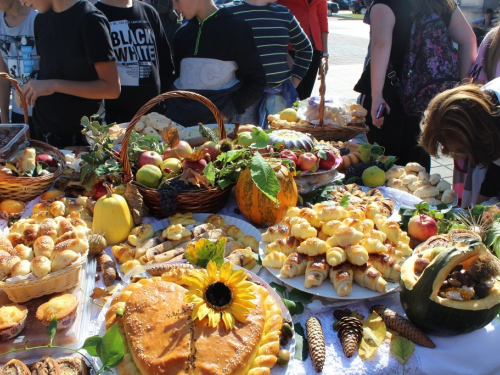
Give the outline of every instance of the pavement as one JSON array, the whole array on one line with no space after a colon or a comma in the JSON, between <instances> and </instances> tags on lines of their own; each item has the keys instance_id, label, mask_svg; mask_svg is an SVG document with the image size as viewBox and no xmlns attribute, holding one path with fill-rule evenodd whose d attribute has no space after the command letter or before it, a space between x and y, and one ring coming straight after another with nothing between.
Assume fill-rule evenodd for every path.
<instances>
[{"instance_id":1,"label":"pavement","mask_svg":"<svg viewBox=\"0 0 500 375\"><path fill-rule=\"evenodd\" d=\"M359 78L363 70L364 62L368 47L369 39L369 26L363 23L362 20L342 18L342 13L350 13L350 11L341 11L338 16L329 17L329 29L330 31L328 40L329 64L329 69L326 79L326 97L345 98L355 100L359 94L352 90ZM453 167L453 159L446 157L433 158L431 162L431 173L439 173L443 179L452 183ZM318 80L313 91L313 95L319 92L319 82Z\"/></svg>"}]
</instances>

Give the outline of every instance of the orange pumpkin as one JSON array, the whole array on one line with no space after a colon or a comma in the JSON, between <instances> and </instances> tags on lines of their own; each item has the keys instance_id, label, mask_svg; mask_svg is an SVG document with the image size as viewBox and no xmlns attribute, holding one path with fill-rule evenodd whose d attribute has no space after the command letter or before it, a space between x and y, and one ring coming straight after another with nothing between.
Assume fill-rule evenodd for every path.
<instances>
[{"instance_id":1,"label":"orange pumpkin","mask_svg":"<svg viewBox=\"0 0 500 375\"><path fill-rule=\"evenodd\" d=\"M296 206L298 197L297 187L292 174L284 165L279 164L273 167L281 187L281 189L277 196L279 204L277 208L275 203L264 194L254 183L251 177L251 173L250 168L246 168L240 175L236 183L235 192L236 200L241 213L253 224L260 227L264 227L273 225L281 221L286 211L291 207Z\"/></svg>"}]
</instances>

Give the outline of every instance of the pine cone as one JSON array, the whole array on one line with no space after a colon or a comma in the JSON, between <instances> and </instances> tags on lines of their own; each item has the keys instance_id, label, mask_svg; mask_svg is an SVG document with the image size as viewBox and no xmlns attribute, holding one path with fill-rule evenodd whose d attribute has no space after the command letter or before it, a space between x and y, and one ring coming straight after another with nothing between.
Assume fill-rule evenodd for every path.
<instances>
[{"instance_id":1,"label":"pine cone","mask_svg":"<svg viewBox=\"0 0 500 375\"><path fill-rule=\"evenodd\" d=\"M337 327L338 331L338 336L342 344L343 349L344 353L347 358L351 358L355 352L358 344L362 337L363 327L363 323L358 319L354 317L344 317L339 320Z\"/></svg>"},{"instance_id":2,"label":"pine cone","mask_svg":"<svg viewBox=\"0 0 500 375\"><path fill-rule=\"evenodd\" d=\"M321 324L319 320L315 317L309 317L306 322L306 333L310 356L314 367L317 372L321 372L323 368L325 360L325 345L323 332Z\"/></svg>"},{"instance_id":3,"label":"pine cone","mask_svg":"<svg viewBox=\"0 0 500 375\"><path fill-rule=\"evenodd\" d=\"M382 305L375 305L370 308L370 311L375 311L382 319L386 325L386 326L404 337L421 346L432 348L437 347L428 336L408 320L398 314L390 309Z\"/></svg>"}]
</instances>

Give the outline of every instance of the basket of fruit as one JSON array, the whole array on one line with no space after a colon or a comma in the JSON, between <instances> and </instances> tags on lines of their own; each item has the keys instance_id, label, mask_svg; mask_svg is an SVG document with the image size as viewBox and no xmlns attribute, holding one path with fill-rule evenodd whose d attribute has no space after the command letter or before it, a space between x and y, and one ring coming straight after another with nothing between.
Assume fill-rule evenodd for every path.
<instances>
[{"instance_id":1,"label":"basket of fruit","mask_svg":"<svg viewBox=\"0 0 500 375\"><path fill-rule=\"evenodd\" d=\"M195 93L184 91L171 91L159 95L149 101L141 108L131 121L128 126L122 141L122 149L120 157L123 168L124 182L132 181L138 188L144 199L145 203L151 214L157 217L161 217L165 216L161 208L170 202L169 197L171 194L176 197L176 212L197 212L202 213L217 212L224 206L228 199L233 185L226 186L224 189L219 186L214 186L195 188L193 185L187 184L177 178L172 179L168 185L168 189L161 189L162 193L162 199L160 199L160 189L146 186L146 184L133 181L133 177L132 165L129 159L128 150L130 136L136 125L145 113L157 104L169 98L183 98L195 100L203 104L211 110L216 120L218 127L219 139L223 141L226 137L226 133L222 116L216 106L208 99L201 95ZM193 160L191 163L187 162L189 168L201 170L194 166L202 160ZM167 129L162 132L162 137L168 138ZM179 149L172 148L174 153L178 153ZM176 168L173 164L169 169ZM184 142L177 139L179 143ZM204 151L210 153L209 149Z\"/></svg>"},{"instance_id":2,"label":"basket of fruit","mask_svg":"<svg viewBox=\"0 0 500 375\"><path fill-rule=\"evenodd\" d=\"M0 136L3 140L0 149L0 159L3 165L0 169L0 200L11 199L27 202L33 199L50 189L54 182L62 173L65 166L65 158L59 150L44 142L28 139L28 125L16 124L0 125ZM26 101L17 82L6 73L0 73L0 78L6 78L13 84L17 91L24 113L26 124L28 120L28 109Z\"/></svg>"},{"instance_id":3,"label":"basket of fruit","mask_svg":"<svg viewBox=\"0 0 500 375\"><path fill-rule=\"evenodd\" d=\"M319 140L332 141L346 141L351 139L362 133L367 133L369 129L364 123L366 114L366 110L358 104L354 103L347 105L325 105L325 93L326 89L324 69L323 63L321 63L319 72L321 79L319 92L320 94L319 98L309 98L307 109L303 116L298 116L296 110L292 108L287 108L279 114L268 116L269 126L274 129L288 129L310 134ZM325 118L329 120L327 124Z\"/></svg>"}]
</instances>

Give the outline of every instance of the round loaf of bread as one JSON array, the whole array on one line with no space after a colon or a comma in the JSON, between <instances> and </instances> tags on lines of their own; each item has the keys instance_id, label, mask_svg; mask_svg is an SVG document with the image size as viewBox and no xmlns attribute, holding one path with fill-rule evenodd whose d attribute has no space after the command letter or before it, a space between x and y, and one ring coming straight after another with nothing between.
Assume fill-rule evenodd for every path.
<instances>
[{"instance_id":1,"label":"round loaf of bread","mask_svg":"<svg viewBox=\"0 0 500 375\"><path fill-rule=\"evenodd\" d=\"M209 327L206 320L191 320L192 305L184 302L186 289L173 283L155 280L135 289L126 300L124 317L119 321L122 325L128 348L124 358L118 367L120 374L164 374L173 375L189 373L200 374L223 374L240 375L245 374L259 362L257 366L272 367L276 362L276 358L279 348L279 329L281 329L281 311L265 288L255 285L255 307L247 317L247 323L236 322L232 330L226 330L223 321L215 328ZM264 344L269 345L266 355L258 362L259 348ZM262 342L264 336L277 338L276 342Z\"/></svg>"}]
</instances>

